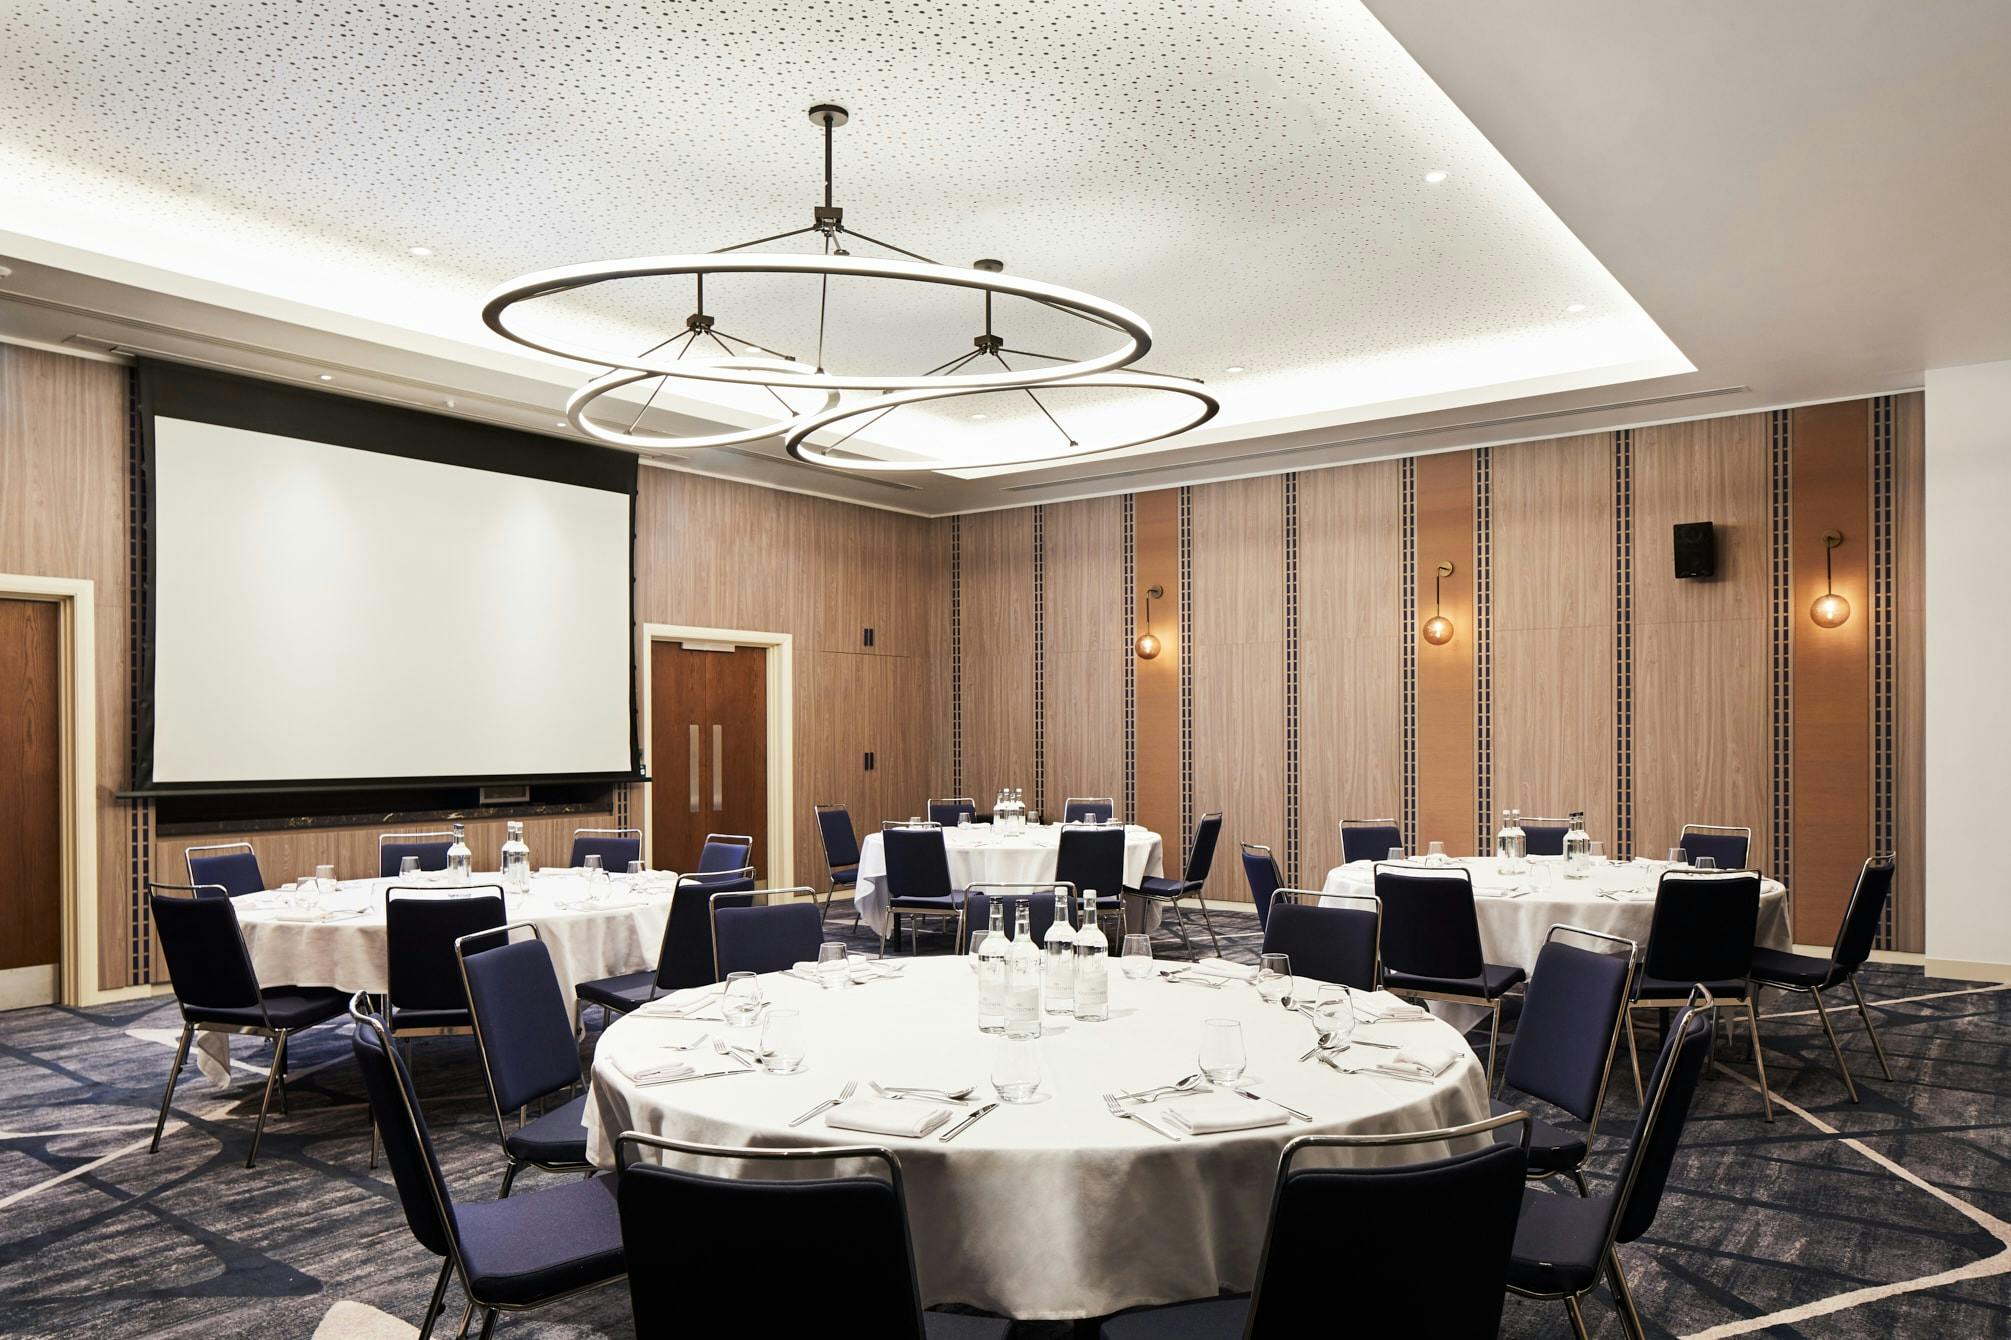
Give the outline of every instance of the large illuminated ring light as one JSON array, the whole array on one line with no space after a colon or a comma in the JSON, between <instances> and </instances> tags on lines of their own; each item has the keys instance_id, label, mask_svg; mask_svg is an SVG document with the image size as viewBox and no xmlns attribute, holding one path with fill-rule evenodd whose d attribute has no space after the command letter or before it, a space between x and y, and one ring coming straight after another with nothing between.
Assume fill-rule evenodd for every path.
<instances>
[{"instance_id":1,"label":"large illuminated ring light","mask_svg":"<svg viewBox=\"0 0 2011 1340\"><path fill-rule=\"evenodd\" d=\"M1084 451L1074 440L1049 449L960 456L886 458L831 454L836 448L811 446L809 438L822 430L859 415L882 414L903 406L975 394L998 387L953 386L948 378L937 378L932 386L856 400L797 419L783 442L791 457L835 469L877 472L936 471L1001 467L1065 459L1071 463L1095 459L1192 430L1213 418L1221 406L1200 382L1165 375L1119 371L1071 378L1061 389L1083 388L1164 391L1188 396L1199 405L1192 420L1157 433Z\"/></svg>"},{"instance_id":2,"label":"large illuminated ring light","mask_svg":"<svg viewBox=\"0 0 2011 1340\"><path fill-rule=\"evenodd\" d=\"M827 392L820 409L780 421L770 421L745 430L684 437L634 432L642 413L636 414L625 431L586 417L599 398L630 385L656 378L661 374L618 368L589 381L571 395L565 409L567 420L579 431L603 443L649 450L681 450L746 445L782 436L812 414L827 412L837 407L841 399L839 392ZM771 385L794 384L794 379L810 371L806 366L784 359L745 358L704 360L709 366L730 365L772 374Z\"/></svg>"},{"instance_id":3,"label":"large illuminated ring light","mask_svg":"<svg viewBox=\"0 0 2011 1340\"><path fill-rule=\"evenodd\" d=\"M557 267L525 275L493 291L481 312L486 325L501 336L541 352L601 366L679 378L757 386L786 385L811 390L965 391L1012 389L1081 379L1122 368L1142 358L1152 345L1151 331L1142 317L1119 305L1080 291L1033 280L930 263L849 255L735 254L706 253L639 258ZM819 277L853 277L939 284L1035 301L1121 333L1126 339L1118 348L1092 358L1042 368L946 375L842 376L815 369L799 376L730 366L726 359L702 363L615 353L555 340L535 339L511 327L507 314L518 303L627 279L688 275L699 277L739 273L792 274Z\"/></svg>"}]
</instances>

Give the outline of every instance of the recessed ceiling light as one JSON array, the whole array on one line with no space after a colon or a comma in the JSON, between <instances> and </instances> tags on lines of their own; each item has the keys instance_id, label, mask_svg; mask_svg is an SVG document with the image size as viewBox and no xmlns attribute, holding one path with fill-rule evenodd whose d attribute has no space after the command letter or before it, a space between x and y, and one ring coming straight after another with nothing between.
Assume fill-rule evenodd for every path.
<instances>
[{"instance_id":1,"label":"recessed ceiling light","mask_svg":"<svg viewBox=\"0 0 2011 1340\"><path fill-rule=\"evenodd\" d=\"M1246 371L1245 367L1238 365L1232 365L1225 368L1224 371L1231 374L1242 373Z\"/></svg>"},{"instance_id":2,"label":"recessed ceiling light","mask_svg":"<svg viewBox=\"0 0 2011 1340\"><path fill-rule=\"evenodd\" d=\"M418 258L430 257L434 253L430 247L422 245L413 245L408 248L408 255Z\"/></svg>"},{"instance_id":3,"label":"recessed ceiling light","mask_svg":"<svg viewBox=\"0 0 2011 1340\"><path fill-rule=\"evenodd\" d=\"M445 400L445 407L452 409L457 408L457 401L453 398L450 397Z\"/></svg>"},{"instance_id":4,"label":"recessed ceiling light","mask_svg":"<svg viewBox=\"0 0 2011 1340\"><path fill-rule=\"evenodd\" d=\"M1444 169L1434 169L1424 173L1424 181L1429 184L1440 184L1447 180L1448 174Z\"/></svg>"},{"instance_id":5,"label":"recessed ceiling light","mask_svg":"<svg viewBox=\"0 0 2011 1340\"><path fill-rule=\"evenodd\" d=\"M988 418L988 415L984 413L972 413L969 417L973 420L984 420Z\"/></svg>"},{"instance_id":6,"label":"recessed ceiling light","mask_svg":"<svg viewBox=\"0 0 2011 1340\"><path fill-rule=\"evenodd\" d=\"M329 382L333 380L332 374L320 374L318 379L323 382Z\"/></svg>"},{"instance_id":7,"label":"recessed ceiling light","mask_svg":"<svg viewBox=\"0 0 2011 1340\"><path fill-rule=\"evenodd\" d=\"M1567 305L1565 310L1569 313L1573 314L1584 313L1587 309L1587 305L1581 302L1575 302Z\"/></svg>"},{"instance_id":8,"label":"recessed ceiling light","mask_svg":"<svg viewBox=\"0 0 2011 1340\"><path fill-rule=\"evenodd\" d=\"M565 429L570 426L566 420L555 421L555 427L561 429Z\"/></svg>"}]
</instances>

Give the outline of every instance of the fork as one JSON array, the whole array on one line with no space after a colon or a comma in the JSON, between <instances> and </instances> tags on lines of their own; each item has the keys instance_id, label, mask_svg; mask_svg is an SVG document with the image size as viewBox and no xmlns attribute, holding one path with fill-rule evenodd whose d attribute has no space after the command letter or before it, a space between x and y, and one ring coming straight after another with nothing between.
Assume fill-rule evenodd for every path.
<instances>
[{"instance_id":1,"label":"fork","mask_svg":"<svg viewBox=\"0 0 2011 1340\"><path fill-rule=\"evenodd\" d=\"M660 1044L660 1049L678 1051L686 1051L699 1050L709 1039L709 1033L701 1033L698 1037L687 1043L676 1043Z\"/></svg>"},{"instance_id":2,"label":"fork","mask_svg":"<svg viewBox=\"0 0 2011 1340\"><path fill-rule=\"evenodd\" d=\"M1227 979L1215 978L1191 969L1169 973L1162 979L1168 982L1202 985L1211 989L1219 989L1226 985Z\"/></svg>"},{"instance_id":3,"label":"fork","mask_svg":"<svg viewBox=\"0 0 2011 1340\"><path fill-rule=\"evenodd\" d=\"M1413 1075L1384 1068L1380 1065L1358 1066L1343 1066L1336 1061L1331 1054L1322 1054L1321 1060L1339 1073L1348 1074L1370 1074L1375 1076L1431 1085L1434 1081L1421 1075Z\"/></svg>"},{"instance_id":4,"label":"fork","mask_svg":"<svg viewBox=\"0 0 2011 1340\"><path fill-rule=\"evenodd\" d=\"M822 1112L851 1098L858 1088L858 1081L848 1080L837 1097L820 1102L789 1123L791 1127L799 1126Z\"/></svg>"},{"instance_id":5,"label":"fork","mask_svg":"<svg viewBox=\"0 0 2011 1340\"><path fill-rule=\"evenodd\" d=\"M876 1081L868 1081L869 1086L877 1096L894 1100L913 1100L931 1102L943 1102L961 1106L968 1106L968 1089L956 1094L941 1090L921 1088L906 1088L892 1089L883 1087Z\"/></svg>"},{"instance_id":6,"label":"fork","mask_svg":"<svg viewBox=\"0 0 2011 1340\"><path fill-rule=\"evenodd\" d=\"M1172 1141L1177 1141L1182 1138L1179 1134L1150 1120L1137 1111L1123 1107L1117 1095L1113 1093L1104 1093L1102 1098L1112 1115L1136 1122Z\"/></svg>"}]
</instances>

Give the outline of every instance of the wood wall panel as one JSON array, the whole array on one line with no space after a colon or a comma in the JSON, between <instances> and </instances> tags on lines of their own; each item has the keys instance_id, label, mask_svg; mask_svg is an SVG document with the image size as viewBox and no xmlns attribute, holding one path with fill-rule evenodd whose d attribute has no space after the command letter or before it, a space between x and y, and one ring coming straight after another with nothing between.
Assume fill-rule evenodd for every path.
<instances>
[{"instance_id":1,"label":"wood wall panel","mask_svg":"<svg viewBox=\"0 0 2011 1340\"><path fill-rule=\"evenodd\" d=\"M64 679L61 606L45 601L0 598L0 702L7 705L0 713L0 971L60 964L65 853L61 844L49 839L62 828L64 803Z\"/></svg>"},{"instance_id":2,"label":"wood wall panel","mask_svg":"<svg viewBox=\"0 0 2011 1340\"><path fill-rule=\"evenodd\" d=\"M1474 599L1474 460L1470 451L1423 456L1416 459L1416 562L1418 620L1420 625L1434 610L1434 575L1440 562L1452 561L1456 571L1443 582L1442 611L1454 625L1454 636L1440 647L1427 643L1412 629L1405 634L1417 638L1417 716L1418 832L1405 835L1407 845L1421 850L1432 840L1443 841L1449 855L1472 854L1475 848L1477 740Z\"/></svg>"},{"instance_id":3,"label":"wood wall panel","mask_svg":"<svg viewBox=\"0 0 2011 1340\"><path fill-rule=\"evenodd\" d=\"M1162 835L1176 835L1164 856L1168 875L1179 869L1185 853L1174 853L1180 828L1181 800L1179 664L1187 653L1184 614L1187 598L1179 583L1179 490L1165 489L1136 495L1134 503L1134 590L1129 594L1137 612L1124 611L1125 629L1132 637L1143 631L1144 591L1157 584L1165 594L1153 603L1152 628L1163 647L1153 660L1136 662L1135 703L1137 820ZM1052 684L1049 691L1066 690L1066 685Z\"/></svg>"},{"instance_id":4,"label":"wood wall panel","mask_svg":"<svg viewBox=\"0 0 2011 1340\"><path fill-rule=\"evenodd\" d=\"M1894 801L1896 870L1893 897L1894 948L1917 953L1925 950L1925 676L1924 395L1916 392L1897 396L1894 495L1895 602L1894 623Z\"/></svg>"},{"instance_id":5,"label":"wood wall panel","mask_svg":"<svg viewBox=\"0 0 2011 1340\"><path fill-rule=\"evenodd\" d=\"M155 879L176 884L187 882L185 851L191 847L238 841L250 841L269 887L313 874L319 864L334 864L338 879L374 878L378 872L377 846L380 832L447 831L449 822L407 823L388 828L380 825L330 827L250 833L227 833L161 837L155 845ZM570 857L572 837L576 828L613 827L611 812L525 818L525 838L535 867L566 865ZM475 868L493 870L500 865L500 848L506 833L506 819L469 820L465 829Z\"/></svg>"},{"instance_id":6,"label":"wood wall panel","mask_svg":"<svg viewBox=\"0 0 2011 1340\"><path fill-rule=\"evenodd\" d=\"M1401 813L1401 720L1402 589L1401 463L1392 459L1344 469L1302 472L1298 477L1299 519L1301 852L1298 882L1317 885L1340 859L1338 824L1342 818L1390 817Z\"/></svg>"},{"instance_id":7,"label":"wood wall panel","mask_svg":"<svg viewBox=\"0 0 2011 1340\"><path fill-rule=\"evenodd\" d=\"M968 515L962 519L961 649L962 655L963 785L987 812L1001 787L1031 788L1033 768L1033 616L1031 585L1033 554L1033 514L1031 508Z\"/></svg>"},{"instance_id":8,"label":"wood wall panel","mask_svg":"<svg viewBox=\"0 0 2011 1340\"><path fill-rule=\"evenodd\" d=\"M1526 815L1561 816L1582 808L1593 837L1610 841L1615 834L1614 684L1613 439L1608 433L1522 444L1492 453L1493 739L1493 800L1496 808L1514 806Z\"/></svg>"},{"instance_id":9,"label":"wood wall panel","mask_svg":"<svg viewBox=\"0 0 2011 1340\"><path fill-rule=\"evenodd\" d=\"M1123 557L1123 506L1119 496L1049 505L1044 520L1047 675L1050 689L1046 694L1046 808L1058 815L1067 796L1110 796L1123 806L1123 713L1124 661L1127 651Z\"/></svg>"}]
</instances>

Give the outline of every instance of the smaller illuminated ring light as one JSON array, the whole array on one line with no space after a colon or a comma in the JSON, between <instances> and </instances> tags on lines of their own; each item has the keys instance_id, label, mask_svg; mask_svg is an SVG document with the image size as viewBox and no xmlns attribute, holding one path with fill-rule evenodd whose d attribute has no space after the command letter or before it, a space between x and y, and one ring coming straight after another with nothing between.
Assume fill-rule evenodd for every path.
<instances>
[{"instance_id":1,"label":"smaller illuminated ring light","mask_svg":"<svg viewBox=\"0 0 2011 1340\"><path fill-rule=\"evenodd\" d=\"M946 285L1042 302L1122 333L1124 344L1097 357L1036 369L929 376L841 376L815 370L788 383L805 389L902 391L943 387L977 390L1013 389L1076 379L1125 367L1146 355L1153 339L1144 318L1117 304L1077 290L997 273L909 261L849 256L703 253L639 258L557 267L527 274L491 292L481 313L486 326L505 338L541 352L606 367L701 380L758 386L778 384L773 373L722 366L724 359L707 365L626 355L533 338L511 328L506 315L515 304L611 282L634 278L741 273L870 278Z\"/></svg>"},{"instance_id":2,"label":"smaller illuminated ring light","mask_svg":"<svg viewBox=\"0 0 2011 1340\"><path fill-rule=\"evenodd\" d=\"M617 369L591 380L574 392L566 404L566 418L575 429L603 443L646 450L683 450L744 445L780 437L811 414L826 412L836 407L841 399L839 392L827 392L819 409L786 420L772 421L747 429L707 435L677 437L661 434L644 434L616 429L587 417L589 410L601 397L627 386L659 377L659 373ZM809 367L786 360L748 357L732 359L687 360L716 366L725 365L776 374L775 386L810 372Z\"/></svg>"},{"instance_id":3,"label":"smaller illuminated ring light","mask_svg":"<svg viewBox=\"0 0 2011 1340\"><path fill-rule=\"evenodd\" d=\"M787 452L800 460L841 470L876 472L934 471L984 468L1094 458L1188 432L1213 418L1220 408L1219 402L1198 382L1149 373L1110 372L1071 378L1061 389L1079 388L1164 391L1184 395L1198 403L1196 413L1189 421L1156 433L1122 442L1085 447L1070 445L1036 451L1012 451L952 458L836 456L809 443L810 436L857 415L875 414L906 406L1002 389L1026 389L1019 386L956 386L951 378L937 378L933 386L856 399L835 408L798 419L783 441Z\"/></svg>"}]
</instances>

